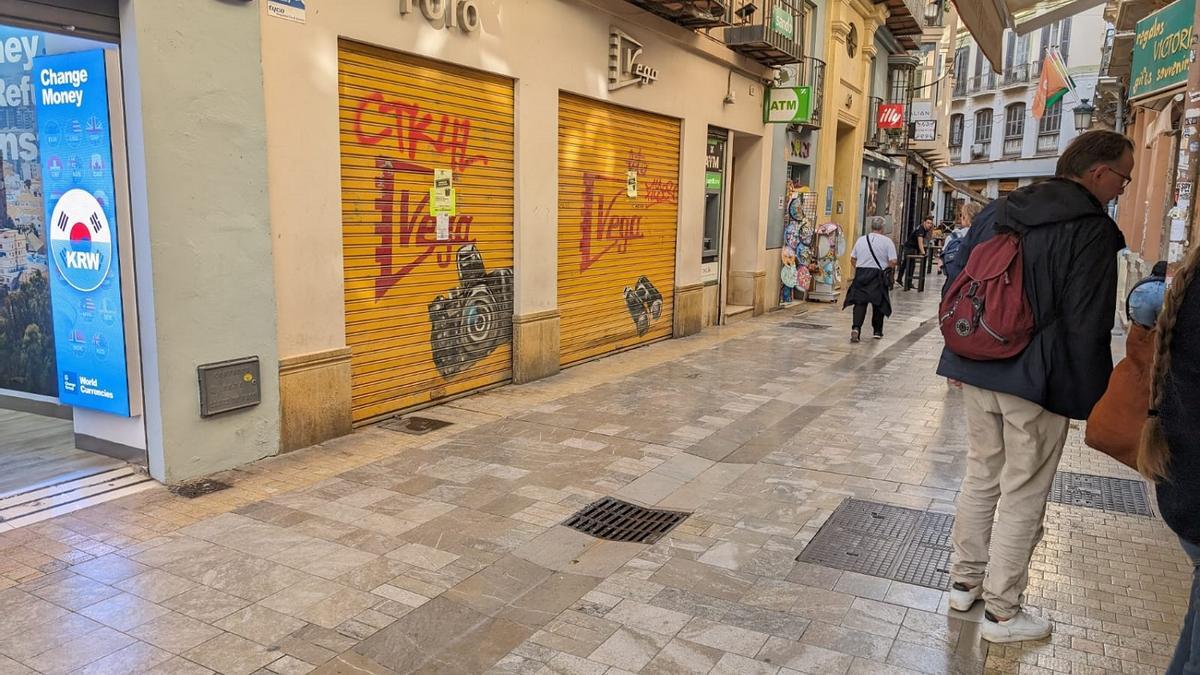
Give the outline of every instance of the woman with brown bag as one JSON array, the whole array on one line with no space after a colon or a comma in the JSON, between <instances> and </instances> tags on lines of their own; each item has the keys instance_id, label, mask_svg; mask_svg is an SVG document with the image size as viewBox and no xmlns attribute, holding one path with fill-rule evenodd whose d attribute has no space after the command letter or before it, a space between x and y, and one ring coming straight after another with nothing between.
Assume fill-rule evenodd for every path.
<instances>
[{"instance_id":1,"label":"woman with brown bag","mask_svg":"<svg viewBox=\"0 0 1200 675\"><path fill-rule=\"evenodd\" d=\"M1182 547L1194 564L1193 581L1186 618L1174 656L1166 675L1200 673L1200 559L1200 428L1195 423L1195 411L1200 410L1200 283L1193 283L1200 260L1200 246L1193 249L1167 292L1163 308L1158 318L1156 346L1149 385L1149 404L1138 456L1138 468L1144 476L1157 483L1157 500L1163 519L1180 538Z\"/></svg>"}]
</instances>

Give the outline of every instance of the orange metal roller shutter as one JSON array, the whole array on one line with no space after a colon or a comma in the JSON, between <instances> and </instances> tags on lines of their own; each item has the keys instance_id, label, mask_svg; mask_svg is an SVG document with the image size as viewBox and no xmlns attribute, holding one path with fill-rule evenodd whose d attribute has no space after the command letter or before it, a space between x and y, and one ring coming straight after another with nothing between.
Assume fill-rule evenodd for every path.
<instances>
[{"instance_id":1,"label":"orange metal roller shutter","mask_svg":"<svg viewBox=\"0 0 1200 675\"><path fill-rule=\"evenodd\" d=\"M339 43L339 78L346 324L347 343L352 349L352 404L354 421L361 422L440 398L507 381L511 378L512 338L514 176L513 91L512 80L345 41ZM449 219L449 232L439 234L431 207L434 170L450 169L458 209Z\"/></svg>"},{"instance_id":2,"label":"orange metal roller shutter","mask_svg":"<svg viewBox=\"0 0 1200 675\"><path fill-rule=\"evenodd\" d=\"M559 102L559 238L558 301L561 325L561 363L565 365L670 336L672 331L678 200L680 121L563 93ZM630 196L631 183L636 183L636 196Z\"/></svg>"}]
</instances>

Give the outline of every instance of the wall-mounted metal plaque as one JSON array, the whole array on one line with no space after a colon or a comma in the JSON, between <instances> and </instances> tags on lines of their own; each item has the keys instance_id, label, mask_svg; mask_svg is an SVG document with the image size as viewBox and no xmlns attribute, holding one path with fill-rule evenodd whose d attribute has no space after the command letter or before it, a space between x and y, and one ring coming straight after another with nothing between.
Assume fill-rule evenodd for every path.
<instances>
[{"instance_id":1,"label":"wall-mounted metal plaque","mask_svg":"<svg viewBox=\"0 0 1200 675\"><path fill-rule=\"evenodd\" d=\"M200 390L200 415L206 417L254 406L261 402L260 367L258 356L197 366Z\"/></svg>"}]
</instances>

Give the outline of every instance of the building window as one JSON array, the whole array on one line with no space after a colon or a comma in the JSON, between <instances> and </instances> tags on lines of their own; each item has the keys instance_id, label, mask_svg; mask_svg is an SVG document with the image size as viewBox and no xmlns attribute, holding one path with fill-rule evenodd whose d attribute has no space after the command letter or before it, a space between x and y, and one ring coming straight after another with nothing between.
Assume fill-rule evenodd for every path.
<instances>
[{"instance_id":1,"label":"building window","mask_svg":"<svg viewBox=\"0 0 1200 675\"><path fill-rule=\"evenodd\" d=\"M990 146L992 135L993 114L991 109L987 109L976 112L975 119L974 142L972 148L972 158L982 158L987 159L990 155Z\"/></svg>"},{"instance_id":2,"label":"building window","mask_svg":"<svg viewBox=\"0 0 1200 675\"><path fill-rule=\"evenodd\" d=\"M1050 47L1057 46L1059 51L1063 58L1064 63L1068 63L1070 44L1071 21L1069 17L1042 28L1041 33L1041 40L1040 59L1044 59Z\"/></svg>"},{"instance_id":3,"label":"building window","mask_svg":"<svg viewBox=\"0 0 1200 675\"><path fill-rule=\"evenodd\" d=\"M858 34L857 27L852 24L846 39L846 46L849 57L854 58L856 55L858 47Z\"/></svg>"},{"instance_id":4,"label":"building window","mask_svg":"<svg viewBox=\"0 0 1200 675\"><path fill-rule=\"evenodd\" d=\"M964 116L961 114L953 114L950 119L950 125L949 144L951 157L953 161L961 161L961 147L963 142L964 122Z\"/></svg>"},{"instance_id":5,"label":"building window","mask_svg":"<svg viewBox=\"0 0 1200 675\"><path fill-rule=\"evenodd\" d=\"M953 71L954 75L954 88L953 92L954 96L965 96L967 91L967 86L969 77L969 73L968 69L970 57L970 48L964 46L958 48L955 53L954 67Z\"/></svg>"},{"instance_id":6,"label":"building window","mask_svg":"<svg viewBox=\"0 0 1200 675\"><path fill-rule=\"evenodd\" d=\"M1005 122L1005 131L1003 152L1004 156L1016 156L1021 154L1025 123L1025 115L1026 107L1024 103L1016 103L1006 107Z\"/></svg>"},{"instance_id":7,"label":"building window","mask_svg":"<svg viewBox=\"0 0 1200 675\"><path fill-rule=\"evenodd\" d=\"M1037 153L1057 153L1058 149L1062 114L1062 99L1046 109L1039 123L1039 132L1037 146Z\"/></svg>"}]
</instances>

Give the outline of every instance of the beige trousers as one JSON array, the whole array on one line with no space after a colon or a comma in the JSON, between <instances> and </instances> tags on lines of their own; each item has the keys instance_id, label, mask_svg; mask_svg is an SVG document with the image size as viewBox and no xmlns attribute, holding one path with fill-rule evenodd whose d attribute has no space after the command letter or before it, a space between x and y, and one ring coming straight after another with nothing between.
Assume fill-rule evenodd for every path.
<instances>
[{"instance_id":1,"label":"beige trousers","mask_svg":"<svg viewBox=\"0 0 1200 675\"><path fill-rule=\"evenodd\" d=\"M951 568L951 580L973 586L982 583L987 612L1002 620L1013 617L1020 609L1020 597L1028 584L1028 573L1032 552L1041 539L1047 499L1069 430L1069 420L1036 404L1014 396L967 385L963 388L967 414L969 451L966 472L958 499L952 536L954 551Z\"/></svg>"}]
</instances>

